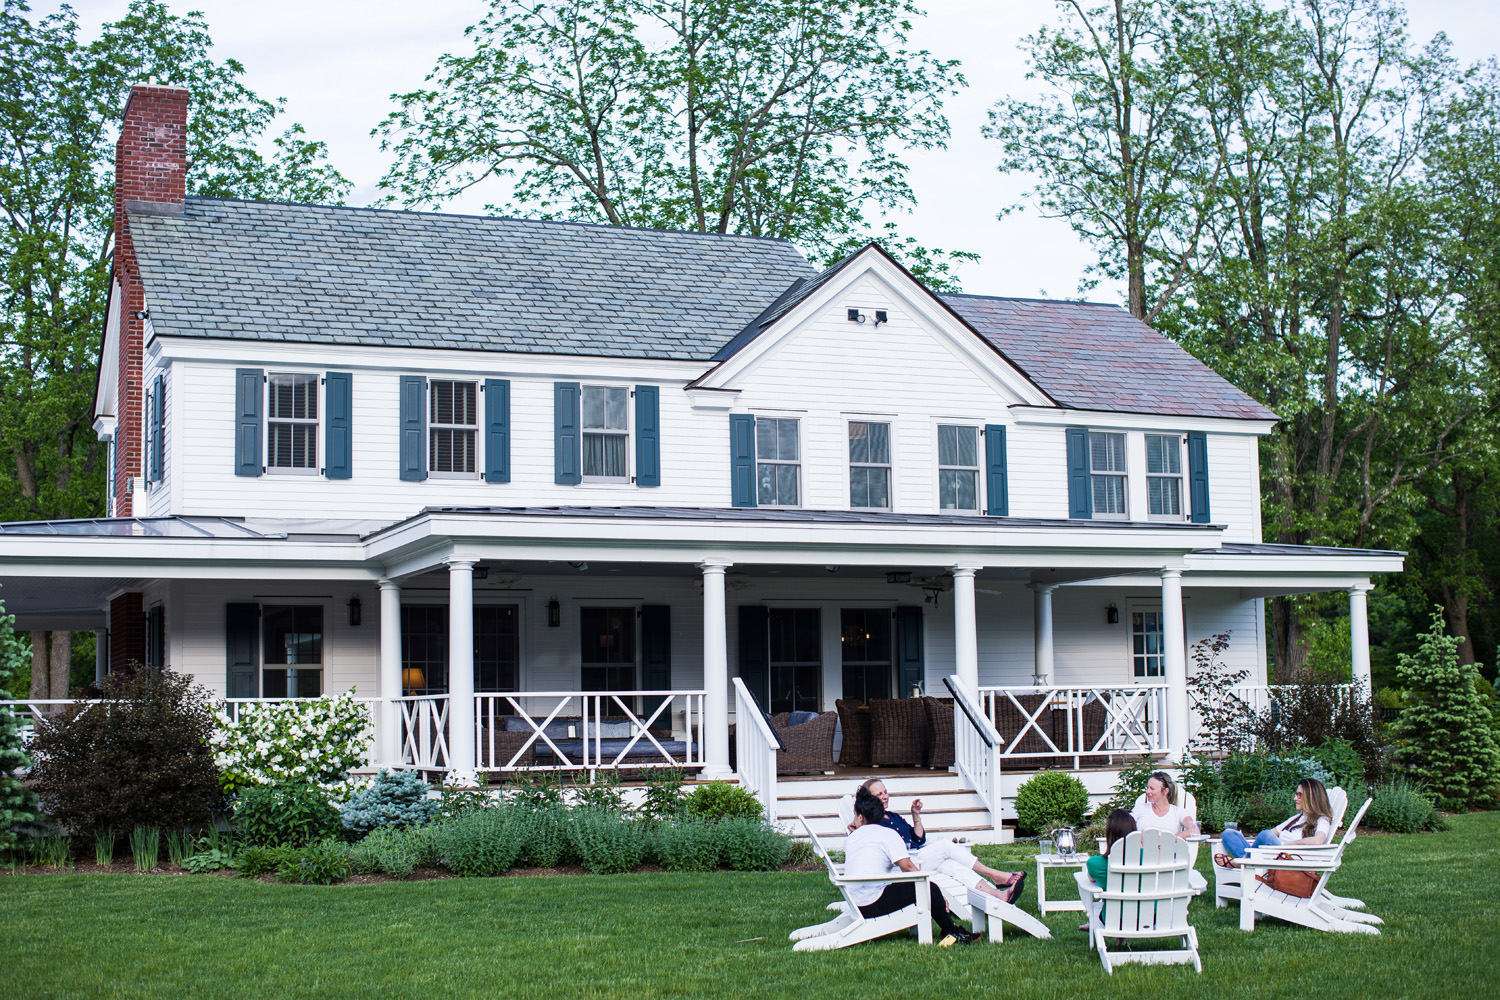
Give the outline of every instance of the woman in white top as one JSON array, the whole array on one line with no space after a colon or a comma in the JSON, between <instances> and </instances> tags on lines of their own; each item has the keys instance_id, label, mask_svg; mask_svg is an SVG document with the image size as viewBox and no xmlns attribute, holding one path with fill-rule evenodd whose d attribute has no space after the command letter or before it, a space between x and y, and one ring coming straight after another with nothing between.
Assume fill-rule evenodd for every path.
<instances>
[{"instance_id":1,"label":"woman in white top","mask_svg":"<svg viewBox=\"0 0 1500 1000\"><path fill-rule=\"evenodd\" d=\"M1252 844L1237 830L1226 830L1223 835L1223 843L1228 854L1220 853L1215 855L1214 860L1220 867L1230 867L1247 854L1250 847L1281 846L1314 846L1326 844L1332 834L1332 810L1324 784L1316 779L1304 778L1297 786L1294 797L1297 813L1272 829L1260 832Z\"/></svg>"},{"instance_id":2,"label":"woman in white top","mask_svg":"<svg viewBox=\"0 0 1500 1000\"><path fill-rule=\"evenodd\" d=\"M1171 776L1162 771L1156 771L1148 780L1145 793L1145 802L1137 805L1131 812L1138 830L1156 829L1177 836L1197 836L1199 831L1197 822L1187 811L1177 804L1177 787Z\"/></svg>"},{"instance_id":3,"label":"woman in white top","mask_svg":"<svg viewBox=\"0 0 1500 1000\"><path fill-rule=\"evenodd\" d=\"M856 793L854 822L844 845L845 857L844 875L853 878L875 878L887 874L893 865L904 871L918 871L918 866L911 859L901 835L880 824L885 814L881 802L864 787ZM904 881L897 883L875 882L851 885L848 890L849 896L865 917L876 917L899 911L916 903L916 888L914 882ZM940 890L929 881L932 918L942 932L941 945L947 946L957 943L971 943L979 938L978 934L962 930L953 920Z\"/></svg>"}]
</instances>

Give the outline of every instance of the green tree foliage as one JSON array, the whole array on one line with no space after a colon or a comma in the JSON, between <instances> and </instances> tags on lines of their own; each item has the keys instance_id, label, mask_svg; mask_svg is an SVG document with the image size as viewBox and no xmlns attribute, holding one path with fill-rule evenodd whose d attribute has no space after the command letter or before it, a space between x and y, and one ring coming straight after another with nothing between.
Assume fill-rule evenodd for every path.
<instances>
[{"instance_id":1,"label":"green tree foliage","mask_svg":"<svg viewBox=\"0 0 1500 1000\"><path fill-rule=\"evenodd\" d=\"M402 205L433 206L494 178L505 197L487 209L620 225L784 237L830 262L877 235L890 251L942 284L954 260L972 256L922 249L869 222L872 216L913 205L902 149L942 147L949 130L940 100L964 84L955 64L906 47L910 21L922 13L906 0L574 0L492 0L488 14L467 32L472 51L441 56L424 89L394 96L401 106L377 128L396 161L382 183Z\"/></svg>"},{"instance_id":2,"label":"green tree foliage","mask_svg":"<svg viewBox=\"0 0 1500 1000\"><path fill-rule=\"evenodd\" d=\"M0 702L0 852L10 850L16 843L16 827L35 818L35 796L23 786L17 772L29 768L32 762L26 753L17 721L9 706ZM14 616L6 614L0 603L0 695L11 674L28 661L28 653L13 629Z\"/></svg>"},{"instance_id":3,"label":"green tree foliage","mask_svg":"<svg viewBox=\"0 0 1500 1000\"><path fill-rule=\"evenodd\" d=\"M1127 279L1130 307L1278 414L1278 427L1262 442L1263 516L1268 541L1406 548L1417 529L1423 490L1441 492L1450 475L1487 459L1494 449L1493 294L1474 273L1494 274L1493 163L1484 163L1497 119L1483 71L1460 72L1439 39L1420 47L1406 35L1404 11L1394 0L1303 0L1287 6L1262 0L1114 2L1103 5L1063 4L1064 24L1027 40L1034 70L1050 87L1040 102L1005 101L994 109L990 133L1005 143L1004 166L1038 171L1036 198L1042 210L1068 219L1098 250L1098 273ZM1286 680L1299 676L1305 660L1302 622L1326 609L1318 599L1277 599L1272 608L1275 658Z\"/></svg>"},{"instance_id":4,"label":"green tree foliage","mask_svg":"<svg viewBox=\"0 0 1500 1000\"><path fill-rule=\"evenodd\" d=\"M243 67L232 59L214 60L206 22L199 13L176 17L161 2L134 0L121 20L105 25L95 41L80 39L76 13L69 8L37 19L22 0L3 0L0 10L0 317L0 520L94 516L103 511L105 455L90 426L111 254L114 144L130 85L148 80L187 87L191 94L188 132L189 192L198 195L338 202L351 185L326 162L326 148L295 123L267 140L282 103L261 98L242 84Z\"/></svg>"},{"instance_id":5,"label":"green tree foliage","mask_svg":"<svg viewBox=\"0 0 1500 1000\"><path fill-rule=\"evenodd\" d=\"M1462 639L1444 634L1441 608L1433 613L1431 630L1423 636L1417 655L1403 655L1397 668L1411 700L1393 725L1393 737L1401 742L1398 755L1416 777L1449 808L1492 803L1500 789L1500 742L1494 729L1492 713L1476 686L1479 676L1475 663L1462 663L1456 651Z\"/></svg>"}]
</instances>

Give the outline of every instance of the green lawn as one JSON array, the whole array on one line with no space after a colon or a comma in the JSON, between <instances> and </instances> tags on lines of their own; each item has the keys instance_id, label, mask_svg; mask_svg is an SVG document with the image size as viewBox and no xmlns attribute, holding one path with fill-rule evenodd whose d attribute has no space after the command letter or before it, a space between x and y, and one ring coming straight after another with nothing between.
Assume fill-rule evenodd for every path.
<instances>
[{"instance_id":1,"label":"green lawn","mask_svg":"<svg viewBox=\"0 0 1500 1000\"><path fill-rule=\"evenodd\" d=\"M1386 922L1381 937L1330 935L1266 920L1252 935L1239 932L1237 908L1215 909L1206 895L1192 906L1205 968L1125 966L1109 978L1077 929L1078 914L1052 914L1053 941L1008 936L1005 944L926 949L903 936L831 953L793 954L785 935L796 926L819 921L834 893L822 875L790 873L442 880L319 888L193 876L30 875L0 879L0 997L420 997L741 997L855 998L866 997L1162 997L1389 998L1496 996L1500 953L1500 812L1457 817L1442 835L1360 837L1331 887L1364 898ZM1067 886L1060 876L1048 885L1060 897Z\"/></svg>"}]
</instances>

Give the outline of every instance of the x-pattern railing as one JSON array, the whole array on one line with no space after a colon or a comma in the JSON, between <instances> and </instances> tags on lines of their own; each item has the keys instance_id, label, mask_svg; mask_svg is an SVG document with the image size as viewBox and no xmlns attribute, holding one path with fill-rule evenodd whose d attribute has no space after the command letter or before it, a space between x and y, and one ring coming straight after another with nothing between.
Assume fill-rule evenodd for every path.
<instances>
[{"instance_id":1,"label":"x-pattern railing","mask_svg":"<svg viewBox=\"0 0 1500 1000\"><path fill-rule=\"evenodd\" d=\"M445 696L417 696L391 699L398 705L401 717L402 745L402 758L404 763L420 770L447 770L451 760L448 743L449 699Z\"/></svg>"},{"instance_id":2,"label":"x-pattern railing","mask_svg":"<svg viewBox=\"0 0 1500 1000\"><path fill-rule=\"evenodd\" d=\"M543 767L563 769L697 767L704 765L703 691L652 690L621 692L528 692L483 694L476 696L477 742L490 767L504 769ZM505 747L510 756L501 763L496 754L506 716L522 719L527 737L518 747ZM655 730L671 729L675 707L680 705L683 716L683 750L678 754L665 745ZM546 747L554 761L523 764L530 750ZM613 723L625 724L630 735L623 737L606 736L605 727ZM559 736L553 724L561 722L577 727L577 735ZM527 703L550 703L550 710L528 709ZM579 743L578 752L570 753L564 746ZM638 712L634 706L638 699L644 708Z\"/></svg>"},{"instance_id":3,"label":"x-pattern railing","mask_svg":"<svg viewBox=\"0 0 1500 1000\"><path fill-rule=\"evenodd\" d=\"M981 687L984 712L994 721L1003 741L1003 757L1024 758L1059 756L1099 756L1160 753L1166 750L1161 723L1165 713L1165 685L1141 685L1123 688L1030 686L1026 687ZM1042 748L1022 749L1028 737L1035 737ZM1011 720L1002 720L999 706L1008 706ZM1099 717L1092 719L1089 707L1099 705ZM1055 727L1061 718L1063 733L1056 733Z\"/></svg>"}]
</instances>

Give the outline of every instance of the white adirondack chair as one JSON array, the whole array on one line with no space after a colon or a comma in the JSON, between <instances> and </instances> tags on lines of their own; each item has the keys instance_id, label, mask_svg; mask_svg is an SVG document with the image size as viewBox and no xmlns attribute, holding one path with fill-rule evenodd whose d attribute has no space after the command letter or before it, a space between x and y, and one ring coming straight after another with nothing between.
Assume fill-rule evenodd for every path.
<instances>
[{"instance_id":1,"label":"white adirondack chair","mask_svg":"<svg viewBox=\"0 0 1500 1000\"><path fill-rule=\"evenodd\" d=\"M1338 846L1334 839L1343 823L1348 803L1348 795L1342 788L1335 787L1327 789L1332 814L1329 839L1326 844L1310 846L1299 845L1292 850L1305 856L1322 856L1331 852ZM1240 900L1243 879L1242 869L1236 866L1227 868L1214 863L1212 867L1215 878L1215 904L1217 909L1228 905L1228 900ZM1222 838L1215 838L1210 842L1211 858L1216 854L1223 853ZM1348 899L1342 904L1346 907L1363 908L1364 904L1360 900Z\"/></svg>"},{"instance_id":2,"label":"white adirondack chair","mask_svg":"<svg viewBox=\"0 0 1500 1000\"><path fill-rule=\"evenodd\" d=\"M1327 890L1328 877L1340 867L1343 853L1355 838L1360 821L1373 800L1368 798L1359 811L1342 841L1330 851L1310 851L1301 847L1271 847L1253 850L1241 862L1243 877L1240 920L1241 930L1253 931L1257 914L1264 914L1315 929L1345 933L1380 934L1376 926L1383 923L1379 917L1345 905L1345 898L1334 895ZM1302 898L1275 891L1254 877L1258 873L1273 870L1297 870L1319 874L1318 884L1310 897ZM1275 855L1282 852L1299 856L1293 860L1277 860ZM1363 901L1351 900L1362 907Z\"/></svg>"},{"instance_id":3,"label":"white adirondack chair","mask_svg":"<svg viewBox=\"0 0 1500 1000\"><path fill-rule=\"evenodd\" d=\"M1197 805L1196 800L1192 793L1183 788L1179 788L1179 794L1181 798L1181 807L1197 822ZM1143 792L1135 802L1132 811L1144 807L1147 801ZM1106 853L1107 849L1106 841L1104 837L1097 838L1098 850L1100 854Z\"/></svg>"},{"instance_id":4,"label":"white adirondack chair","mask_svg":"<svg viewBox=\"0 0 1500 1000\"><path fill-rule=\"evenodd\" d=\"M816 854L825 861L831 881L844 896L841 914L832 920L792 931L788 937L795 943L792 950L801 952L838 949L891 934L912 927L917 929L919 943L932 944L931 902L928 884L931 873L897 871L866 879L848 878L831 859L826 849L805 819L798 816ZM870 883L889 883L903 881L915 882L916 903L893 913L871 918L864 917L849 895L849 886Z\"/></svg>"},{"instance_id":5,"label":"white adirondack chair","mask_svg":"<svg viewBox=\"0 0 1500 1000\"><path fill-rule=\"evenodd\" d=\"M1099 888L1084 870L1074 875L1088 916L1090 946L1096 950L1106 971L1112 975L1114 964L1129 962L1160 964L1191 962L1197 972L1202 973L1196 931L1187 921L1188 904L1194 894L1189 878L1195 852L1191 843L1158 830L1136 831L1115 842L1109 854L1107 886ZM1138 940L1148 938L1180 938L1183 947L1175 950L1139 951L1109 951L1110 939Z\"/></svg>"}]
</instances>

